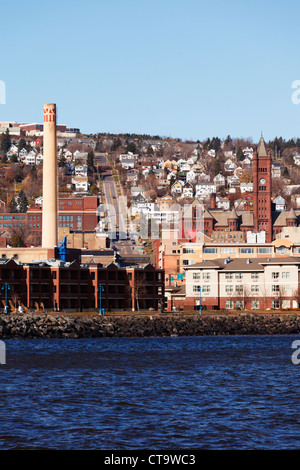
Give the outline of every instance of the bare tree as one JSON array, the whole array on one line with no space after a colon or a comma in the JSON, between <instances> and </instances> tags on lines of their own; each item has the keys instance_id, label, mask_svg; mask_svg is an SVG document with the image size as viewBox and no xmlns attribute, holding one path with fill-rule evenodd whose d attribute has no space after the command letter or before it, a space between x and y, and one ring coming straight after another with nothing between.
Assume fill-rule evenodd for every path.
<instances>
[{"instance_id":1,"label":"bare tree","mask_svg":"<svg viewBox=\"0 0 300 470\"><path fill-rule=\"evenodd\" d=\"M145 295L146 293L145 278L144 273L138 275L136 271L134 281L134 298L136 302L137 309L139 312L140 308L140 301L141 297Z\"/></svg>"},{"instance_id":2,"label":"bare tree","mask_svg":"<svg viewBox=\"0 0 300 470\"><path fill-rule=\"evenodd\" d=\"M298 288L294 291L293 295L293 299L297 302L297 307L299 307L300 301L300 288L298 285Z\"/></svg>"}]
</instances>

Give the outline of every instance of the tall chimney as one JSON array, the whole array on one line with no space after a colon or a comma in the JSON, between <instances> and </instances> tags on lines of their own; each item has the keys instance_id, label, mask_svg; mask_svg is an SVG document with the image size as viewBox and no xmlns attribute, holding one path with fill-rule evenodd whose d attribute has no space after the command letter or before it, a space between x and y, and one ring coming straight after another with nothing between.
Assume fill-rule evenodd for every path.
<instances>
[{"instance_id":1,"label":"tall chimney","mask_svg":"<svg viewBox=\"0 0 300 470\"><path fill-rule=\"evenodd\" d=\"M57 172L57 151L56 128L56 104L45 104L44 107L43 143L43 199L42 222L42 248L54 248L57 244Z\"/></svg>"}]
</instances>

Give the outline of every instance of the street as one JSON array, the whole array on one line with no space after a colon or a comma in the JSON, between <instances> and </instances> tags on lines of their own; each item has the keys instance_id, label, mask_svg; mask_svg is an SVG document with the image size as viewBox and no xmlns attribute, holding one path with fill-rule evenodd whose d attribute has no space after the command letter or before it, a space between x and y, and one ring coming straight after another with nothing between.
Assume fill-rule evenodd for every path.
<instances>
[{"instance_id":1,"label":"street","mask_svg":"<svg viewBox=\"0 0 300 470\"><path fill-rule=\"evenodd\" d=\"M105 201L105 206L108 211L108 218L110 222L110 228L108 235L111 241L111 246L116 248L116 250L121 254L143 254L143 251L138 248L132 241L127 219L127 210L126 199L118 195L117 187L112 174L112 168L106 156L97 154L95 154L97 165L104 167L100 174Z\"/></svg>"}]
</instances>

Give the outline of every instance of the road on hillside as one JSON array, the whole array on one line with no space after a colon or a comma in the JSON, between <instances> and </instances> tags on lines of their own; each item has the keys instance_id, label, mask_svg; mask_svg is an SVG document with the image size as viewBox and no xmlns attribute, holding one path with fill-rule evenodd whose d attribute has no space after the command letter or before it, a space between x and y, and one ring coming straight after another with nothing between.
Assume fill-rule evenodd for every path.
<instances>
[{"instance_id":1,"label":"road on hillside","mask_svg":"<svg viewBox=\"0 0 300 470\"><path fill-rule=\"evenodd\" d=\"M143 254L135 244L130 237L130 233L128 233L127 220L127 210L126 201L123 200L122 197L118 197L118 193L115 181L114 180L112 172L112 168L106 156L97 154L95 154L96 159L96 163L100 169L100 175L102 182L102 186L105 198L105 203L107 208L114 208L110 212L110 218L113 227L112 231L107 234L111 240L111 244L116 247L116 250L122 254ZM116 228L114 229L115 221L116 223Z\"/></svg>"}]
</instances>

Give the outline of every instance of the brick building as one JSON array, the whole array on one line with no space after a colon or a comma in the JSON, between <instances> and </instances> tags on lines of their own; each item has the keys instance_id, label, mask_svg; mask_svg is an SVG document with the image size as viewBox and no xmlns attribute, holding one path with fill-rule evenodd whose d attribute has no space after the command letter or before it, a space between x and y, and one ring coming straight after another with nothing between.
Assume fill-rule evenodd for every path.
<instances>
[{"instance_id":1,"label":"brick building","mask_svg":"<svg viewBox=\"0 0 300 470\"><path fill-rule=\"evenodd\" d=\"M61 196L58 200L58 227L68 227L71 231L75 230L82 231L95 231L99 220L98 213L98 200L97 196L80 196L70 198ZM37 246L41 246L42 234L42 206L35 206L29 208L26 213L6 213L0 212L0 232L5 231L12 233L21 229L25 234L28 234L28 245Z\"/></svg>"},{"instance_id":2,"label":"brick building","mask_svg":"<svg viewBox=\"0 0 300 470\"><path fill-rule=\"evenodd\" d=\"M150 264L137 267L120 267L113 262L106 266L100 264L82 265L75 261L69 262L63 262L59 260L48 260L30 263L17 264L13 259L0 259L0 276L1 282L0 295L3 309L5 302L5 290L1 288L8 282L9 287L8 294L9 304L21 302L28 309L40 308L62 310L94 310L100 308L100 295L99 286L101 286L101 307L107 311L128 309L132 310L143 309L150 309L159 310L164 303L164 271L157 269Z\"/></svg>"}]
</instances>

